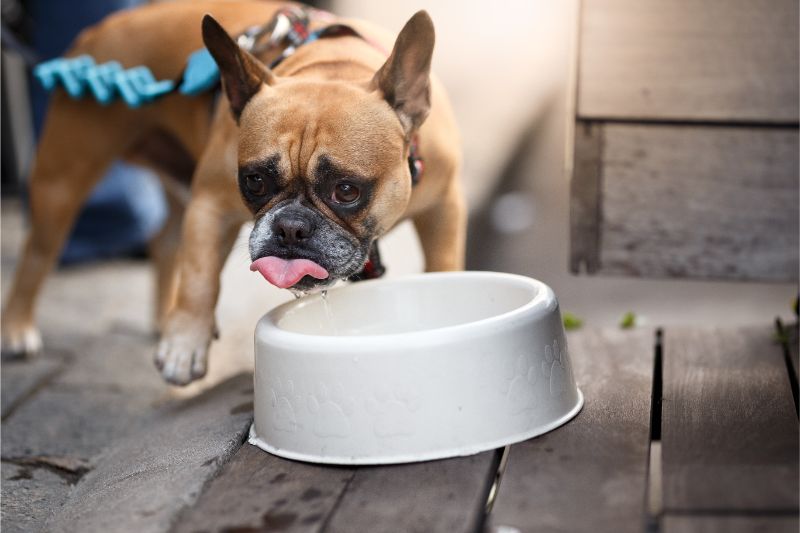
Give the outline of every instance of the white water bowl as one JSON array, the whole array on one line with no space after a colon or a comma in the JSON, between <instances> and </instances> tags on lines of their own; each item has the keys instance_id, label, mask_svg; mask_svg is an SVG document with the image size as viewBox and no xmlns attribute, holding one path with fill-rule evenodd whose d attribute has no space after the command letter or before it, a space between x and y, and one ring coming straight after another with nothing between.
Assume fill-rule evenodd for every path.
<instances>
[{"instance_id":1,"label":"white water bowl","mask_svg":"<svg viewBox=\"0 0 800 533\"><path fill-rule=\"evenodd\" d=\"M312 462L338 464L390 464L468 455L529 439L560 426L576 415L584 400L575 383L556 297L547 285L527 277L493 272L457 272L424 274L398 279L361 282L329 291L326 302L319 294L283 304L262 317L255 334L255 415L249 442L275 455Z\"/></svg>"}]
</instances>

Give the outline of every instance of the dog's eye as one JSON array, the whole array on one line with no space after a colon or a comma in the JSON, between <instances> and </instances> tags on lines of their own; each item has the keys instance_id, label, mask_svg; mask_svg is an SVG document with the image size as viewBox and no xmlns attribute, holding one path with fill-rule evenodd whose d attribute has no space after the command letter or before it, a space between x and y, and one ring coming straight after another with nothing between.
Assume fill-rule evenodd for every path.
<instances>
[{"instance_id":1,"label":"dog's eye","mask_svg":"<svg viewBox=\"0 0 800 533\"><path fill-rule=\"evenodd\" d=\"M266 194L267 188L265 181L262 177L254 174L245 176L245 185L248 191L253 194L260 196Z\"/></svg>"},{"instance_id":2,"label":"dog's eye","mask_svg":"<svg viewBox=\"0 0 800 533\"><path fill-rule=\"evenodd\" d=\"M333 201L340 204L349 204L358 200L360 196L360 189L351 183L345 182L341 182L335 186L332 196Z\"/></svg>"}]
</instances>

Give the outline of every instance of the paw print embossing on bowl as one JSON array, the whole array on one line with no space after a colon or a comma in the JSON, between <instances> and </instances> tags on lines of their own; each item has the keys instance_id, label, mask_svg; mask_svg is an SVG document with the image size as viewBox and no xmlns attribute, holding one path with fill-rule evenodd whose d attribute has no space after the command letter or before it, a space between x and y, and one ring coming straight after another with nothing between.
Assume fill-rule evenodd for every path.
<instances>
[{"instance_id":1,"label":"paw print embossing on bowl","mask_svg":"<svg viewBox=\"0 0 800 533\"><path fill-rule=\"evenodd\" d=\"M531 409L535 406L535 387L539 378L535 358L529 351L524 351L518 355L513 364L507 364L508 369L507 372L508 383L507 396L511 409L511 414L518 414Z\"/></svg>"},{"instance_id":2,"label":"paw print embossing on bowl","mask_svg":"<svg viewBox=\"0 0 800 533\"><path fill-rule=\"evenodd\" d=\"M308 395L307 403L308 409L314 416L313 432L320 437L347 437L351 431L351 426L349 418L353 414L355 407L354 400L346 393L342 384L338 382L331 388L318 381L313 392Z\"/></svg>"},{"instance_id":3,"label":"paw print embossing on bowl","mask_svg":"<svg viewBox=\"0 0 800 533\"><path fill-rule=\"evenodd\" d=\"M289 432L293 432L297 430L297 425L295 411L292 402L295 394L293 381L277 378L271 388L270 394L271 400L271 416L272 426L276 431Z\"/></svg>"},{"instance_id":4,"label":"paw print embossing on bowl","mask_svg":"<svg viewBox=\"0 0 800 533\"><path fill-rule=\"evenodd\" d=\"M412 385L395 384L394 386L377 388L371 396L367 398L366 405L367 412L373 417L373 430L375 435L380 438L387 438L413 435L416 431L416 423L413 415L420 409L419 395Z\"/></svg>"},{"instance_id":5,"label":"paw print embossing on bowl","mask_svg":"<svg viewBox=\"0 0 800 533\"><path fill-rule=\"evenodd\" d=\"M558 340L554 339L551 345L545 346L545 355L542 364L542 372L545 377L549 378L550 390L551 394L558 395L562 393L567 389L572 378L571 367L568 358L566 346L562 348L559 345Z\"/></svg>"}]
</instances>

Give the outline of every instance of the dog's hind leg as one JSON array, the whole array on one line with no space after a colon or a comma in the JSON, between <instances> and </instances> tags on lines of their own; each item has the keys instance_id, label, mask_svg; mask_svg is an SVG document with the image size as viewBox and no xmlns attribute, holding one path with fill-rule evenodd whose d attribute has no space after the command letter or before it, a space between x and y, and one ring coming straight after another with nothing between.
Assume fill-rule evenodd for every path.
<instances>
[{"instance_id":1,"label":"dog's hind leg","mask_svg":"<svg viewBox=\"0 0 800 533\"><path fill-rule=\"evenodd\" d=\"M167 219L161 229L151 240L148 247L154 266L156 284L154 324L159 333L163 331L166 314L175 302L177 279L177 259L184 214L190 200L192 176L207 133L205 110L211 105L198 100L177 99L169 102L169 106L162 107L156 115L165 122L143 134L126 156L130 161L152 168L159 176L164 191L168 209ZM199 123L197 117L204 121ZM171 123L165 119L172 119Z\"/></svg>"},{"instance_id":2,"label":"dog's hind leg","mask_svg":"<svg viewBox=\"0 0 800 533\"><path fill-rule=\"evenodd\" d=\"M41 349L41 340L35 325L35 304L44 281L56 262L77 214L89 193L111 163L126 147L137 130L126 109L119 104L104 108L92 102L72 100L60 91L52 99L29 181L30 229L2 315L2 347L5 354L21 356L33 354Z\"/></svg>"}]
</instances>

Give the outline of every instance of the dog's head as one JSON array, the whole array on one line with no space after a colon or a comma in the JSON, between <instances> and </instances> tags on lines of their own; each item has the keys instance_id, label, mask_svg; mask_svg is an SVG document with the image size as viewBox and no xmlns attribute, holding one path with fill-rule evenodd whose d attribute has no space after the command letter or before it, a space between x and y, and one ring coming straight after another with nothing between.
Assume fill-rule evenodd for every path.
<instances>
[{"instance_id":1,"label":"dog's head","mask_svg":"<svg viewBox=\"0 0 800 533\"><path fill-rule=\"evenodd\" d=\"M214 19L207 15L203 21L203 40L219 66L223 85L233 114L239 125L238 174L240 195L257 220L250 237L250 253L255 267L274 285L304 290L326 285L360 272L366 261L372 242L401 218L411 196L411 177L407 158L410 137L426 118L430 107L430 66L434 40L433 24L426 12L418 12L403 28L386 63L376 72L365 72L363 81L347 82L301 76L277 77L257 59L239 47Z\"/></svg>"}]
</instances>

